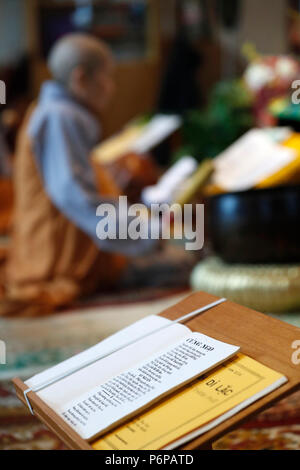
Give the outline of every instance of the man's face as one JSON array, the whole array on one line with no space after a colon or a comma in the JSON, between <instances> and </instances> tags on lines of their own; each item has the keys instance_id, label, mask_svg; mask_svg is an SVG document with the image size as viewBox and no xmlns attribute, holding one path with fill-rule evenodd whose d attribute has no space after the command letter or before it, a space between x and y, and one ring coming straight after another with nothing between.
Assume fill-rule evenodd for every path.
<instances>
[{"instance_id":1,"label":"man's face","mask_svg":"<svg viewBox=\"0 0 300 470\"><path fill-rule=\"evenodd\" d=\"M109 104L115 92L115 84L114 77L115 65L113 60L108 60L105 64L94 70L92 74L88 75L85 71L79 71L75 86L77 87L73 90L78 99L91 110L97 114L101 114Z\"/></svg>"},{"instance_id":2,"label":"man's face","mask_svg":"<svg viewBox=\"0 0 300 470\"><path fill-rule=\"evenodd\" d=\"M115 66L112 60L109 60L104 66L96 70L92 76L88 88L91 102L91 106L95 106L95 111L101 113L110 103L115 91L115 77L114 79Z\"/></svg>"}]
</instances>

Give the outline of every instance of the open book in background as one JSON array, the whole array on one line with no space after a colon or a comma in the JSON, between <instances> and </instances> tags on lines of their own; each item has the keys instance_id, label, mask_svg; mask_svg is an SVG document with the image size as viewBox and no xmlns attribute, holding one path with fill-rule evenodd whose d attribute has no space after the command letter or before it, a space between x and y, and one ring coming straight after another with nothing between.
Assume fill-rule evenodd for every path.
<instances>
[{"instance_id":1,"label":"open book in background","mask_svg":"<svg viewBox=\"0 0 300 470\"><path fill-rule=\"evenodd\" d=\"M168 319L156 316L150 316L134 324L86 351L31 379L25 383L31 389L38 388L40 384L50 383L57 377L101 355L105 355L116 348L121 348L116 352L42 389L36 394L72 427L83 439L90 440L109 431L149 407L154 403L230 358L239 351L239 347L221 342L199 333L192 333L189 328L181 324L174 324ZM134 341L143 336L143 339L123 348L129 338ZM169 328L162 328L169 324Z\"/></svg>"},{"instance_id":2,"label":"open book in background","mask_svg":"<svg viewBox=\"0 0 300 470\"><path fill-rule=\"evenodd\" d=\"M261 129L252 129L244 135L214 160L215 171L212 180L213 186L224 192L246 191L255 188L266 188L284 184L294 180L299 182L300 155L299 148L299 135L280 129L276 133L282 133L282 141L277 142L272 132Z\"/></svg>"},{"instance_id":3,"label":"open book in background","mask_svg":"<svg viewBox=\"0 0 300 470\"><path fill-rule=\"evenodd\" d=\"M111 163L128 153L146 154L152 150L181 127L182 121L180 117L176 115L161 115L156 115L149 119L144 118L138 119L128 124L122 131L103 142L94 150L94 160L101 164L106 164Z\"/></svg>"},{"instance_id":4,"label":"open book in background","mask_svg":"<svg viewBox=\"0 0 300 470\"><path fill-rule=\"evenodd\" d=\"M151 118L146 117L135 120L127 125L121 132L102 142L93 151L91 157L91 162L94 169L97 186L101 195L105 195L111 197L117 197L120 195L126 195L131 202L140 202L142 190L147 186L151 186L156 184L161 174L161 170L155 159L150 156L155 148L158 150L160 145L174 134L181 126L181 118L175 115L156 115Z\"/></svg>"}]
</instances>

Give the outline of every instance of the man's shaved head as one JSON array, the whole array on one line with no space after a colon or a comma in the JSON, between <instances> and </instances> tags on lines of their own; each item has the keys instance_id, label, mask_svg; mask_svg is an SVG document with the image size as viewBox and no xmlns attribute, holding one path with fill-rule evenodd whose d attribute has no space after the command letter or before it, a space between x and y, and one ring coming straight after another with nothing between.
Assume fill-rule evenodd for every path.
<instances>
[{"instance_id":1,"label":"man's shaved head","mask_svg":"<svg viewBox=\"0 0 300 470\"><path fill-rule=\"evenodd\" d=\"M84 69L87 74L92 74L95 70L104 66L107 62L112 61L112 56L110 50L104 43L90 35L76 33L74 34L70 34L65 36L56 43L50 53L48 61L48 65L54 79L63 85L67 87L69 86L72 73L76 68L81 67Z\"/></svg>"}]
</instances>

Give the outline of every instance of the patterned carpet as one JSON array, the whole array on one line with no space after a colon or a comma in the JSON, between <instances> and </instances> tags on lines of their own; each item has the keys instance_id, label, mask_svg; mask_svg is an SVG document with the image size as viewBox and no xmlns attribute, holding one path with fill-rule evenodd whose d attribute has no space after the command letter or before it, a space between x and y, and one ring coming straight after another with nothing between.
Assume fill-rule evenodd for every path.
<instances>
[{"instance_id":1,"label":"patterned carpet","mask_svg":"<svg viewBox=\"0 0 300 470\"><path fill-rule=\"evenodd\" d=\"M214 445L215 450L300 450L300 392L278 404L264 413L258 416L256 420L246 424L241 428L224 437ZM32 417L26 409L16 398L10 382L2 382L0 388L0 450L64 450L65 448L58 438L45 428L36 418Z\"/></svg>"}]
</instances>

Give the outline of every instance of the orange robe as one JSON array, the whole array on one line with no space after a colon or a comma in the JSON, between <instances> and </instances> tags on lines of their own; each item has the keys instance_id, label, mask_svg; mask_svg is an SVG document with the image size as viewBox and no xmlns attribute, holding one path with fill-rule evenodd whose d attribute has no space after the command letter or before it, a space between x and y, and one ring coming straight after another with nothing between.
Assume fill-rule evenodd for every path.
<instances>
[{"instance_id":1,"label":"orange robe","mask_svg":"<svg viewBox=\"0 0 300 470\"><path fill-rule=\"evenodd\" d=\"M120 276L126 265L126 259L122 256L112 254L102 253L90 238L73 224L53 205L44 189L33 152L31 141L27 131L28 118L26 119L19 136L14 171L15 208L12 239L6 268L5 281L6 296L0 306L0 314L24 312L28 311L35 314L50 312L71 302L83 295L89 294L100 288L103 289L113 285Z\"/></svg>"}]
</instances>

